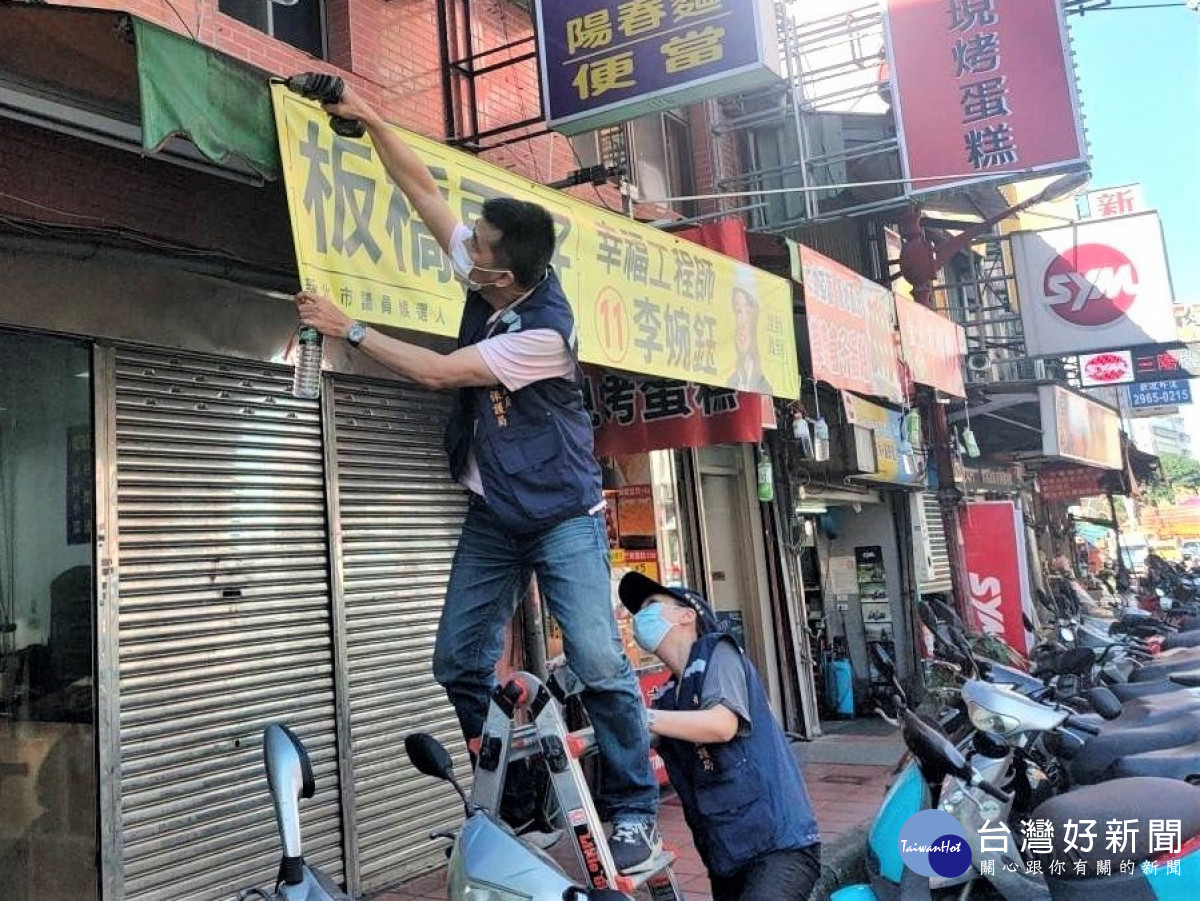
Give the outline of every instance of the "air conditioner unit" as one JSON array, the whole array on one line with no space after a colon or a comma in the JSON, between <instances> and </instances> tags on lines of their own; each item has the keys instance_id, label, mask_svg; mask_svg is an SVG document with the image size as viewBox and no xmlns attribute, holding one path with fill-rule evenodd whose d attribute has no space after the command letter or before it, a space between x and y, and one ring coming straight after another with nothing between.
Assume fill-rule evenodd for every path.
<instances>
[{"instance_id":1,"label":"air conditioner unit","mask_svg":"<svg viewBox=\"0 0 1200 901\"><path fill-rule=\"evenodd\" d=\"M845 435L845 444L847 451L847 462L849 470L861 474L875 474L879 472L878 453L874 429L860 425L847 425Z\"/></svg>"},{"instance_id":2,"label":"air conditioner unit","mask_svg":"<svg viewBox=\"0 0 1200 901\"><path fill-rule=\"evenodd\" d=\"M975 352L967 355L966 361L968 370L979 373L989 371L992 365L992 361L988 354L984 352Z\"/></svg>"}]
</instances>

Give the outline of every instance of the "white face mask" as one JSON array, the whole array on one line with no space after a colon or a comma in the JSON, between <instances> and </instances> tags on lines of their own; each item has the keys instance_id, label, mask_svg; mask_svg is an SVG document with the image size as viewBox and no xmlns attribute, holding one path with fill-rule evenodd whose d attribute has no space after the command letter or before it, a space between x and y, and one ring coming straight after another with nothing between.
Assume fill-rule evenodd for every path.
<instances>
[{"instance_id":1,"label":"white face mask","mask_svg":"<svg viewBox=\"0 0 1200 901\"><path fill-rule=\"evenodd\" d=\"M455 233L449 249L449 256L454 276L471 291L478 291L487 286L470 279L473 271L495 273L503 273L509 270L493 269L477 266L474 262L467 247L466 242L468 233L460 231Z\"/></svg>"}]
</instances>

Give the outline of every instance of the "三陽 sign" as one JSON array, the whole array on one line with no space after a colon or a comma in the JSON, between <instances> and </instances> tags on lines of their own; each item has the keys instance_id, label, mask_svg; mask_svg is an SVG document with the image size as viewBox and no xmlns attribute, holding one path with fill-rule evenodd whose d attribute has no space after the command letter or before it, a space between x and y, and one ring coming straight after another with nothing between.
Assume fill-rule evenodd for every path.
<instances>
[{"instance_id":1,"label":"\u4e09\u967d sign","mask_svg":"<svg viewBox=\"0 0 1200 901\"><path fill-rule=\"evenodd\" d=\"M548 127L570 136L643 116L654 111L674 108L772 83L780 79L780 63L773 7L771 0L539 0L537 7L541 83Z\"/></svg>"}]
</instances>

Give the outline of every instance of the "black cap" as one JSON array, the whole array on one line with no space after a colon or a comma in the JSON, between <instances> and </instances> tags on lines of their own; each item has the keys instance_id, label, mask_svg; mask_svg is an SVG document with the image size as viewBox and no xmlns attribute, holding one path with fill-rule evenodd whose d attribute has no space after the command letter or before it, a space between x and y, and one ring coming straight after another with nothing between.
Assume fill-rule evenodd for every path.
<instances>
[{"instance_id":1,"label":"black cap","mask_svg":"<svg viewBox=\"0 0 1200 901\"><path fill-rule=\"evenodd\" d=\"M686 588L669 588L636 571L630 571L623 576L619 584L618 593L621 601L631 614L636 614L649 596L656 594L665 594L675 599L679 604L695 611L702 631L720 631L721 627L709 602L701 594Z\"/></svg>"}]
</instances>

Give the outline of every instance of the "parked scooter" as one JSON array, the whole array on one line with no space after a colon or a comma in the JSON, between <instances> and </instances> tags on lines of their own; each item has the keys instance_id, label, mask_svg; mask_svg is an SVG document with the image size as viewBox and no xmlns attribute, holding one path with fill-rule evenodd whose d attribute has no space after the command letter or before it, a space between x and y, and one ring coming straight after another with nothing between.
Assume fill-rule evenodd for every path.
<instances>
[{"instance_id":1,"label":"parked scooter","mask_svg":"<svg viewBox=\"0 0 1200 901\"><path fill-rule=\"evenodd\" d=\"M993 892L1011 901L1089 901L1113 896L1166 901L1195 897L1200 888L1200 789L1171 779L1141 778L1116 780L1054 796L1044 773L1019 749L978 728L1012 712L983 709L976 698L969 702L974 732L957 746L906 708L902 692L897 698L902 733L912 757L894 780L869 832L869 885L855 885L835 892L831 901L914 901L942 895L966 899L979 881L985 880ZM936 807L956 817L972 850L972 865L958 877L923 877L905 865L900 849L900 831L913 814ZM1122 820L1179 819L1180 845L1176 854L1154 850L1147 836L1118 851L1098 840L1082 855L1070 842L1069 822ZM1015 839L1022 818L1052 823L1049 844L1024 851ZM1038 721L1029 725L1050 731L1072 726L1073 713L1029 704ZM1156 872L1142 862L1164 867L1171 858L1177 861L1178 873ZM877 670L895 676L888 659L875 659ZM1100 876L1101 861L1113 874ZM1007 837L1003 843L994 841L997 831ZM1073 865L1083 860L1083 873Z\"/></svg>"},{"instance_id":2,"label":"parked scooter","mask_svg":"<svg viewBox=\"0 0 1200 901\"><path fill-rule=\"evenodd\" d=\"M285 726L273 723L264 730L264 764L282 846L282 856L276 884L270 893L258 888L245 889L237 896L239 901L257 898L267 901L353 901L327 874L305 863L302 850L299 809L299 800L311 798L315 792L315 781L309 756L301 741Z\"/></svg>"},{"instance_id":3,"label":"parked scooter","mask_svg":"<svg viewBox=\"0 0 1200 901\"><path fill-rule=\"evenodd\" d=\"M505 899L510 898L528 901L628 901L628 895L609 889L587 889L573 882L555 861L542 851L523 842L504 824L488 811L472 803L454 776L452 759L444 747L433 737L424 733L413 733L405 737L405 750L414 767L422 773L448 782L460 796L464 806L465 821L457 833L434 834L430 838L450 838L453 842L450 852L448 887L448 901L469 901L486 898Z\"/></svg>"}]
</instances>

